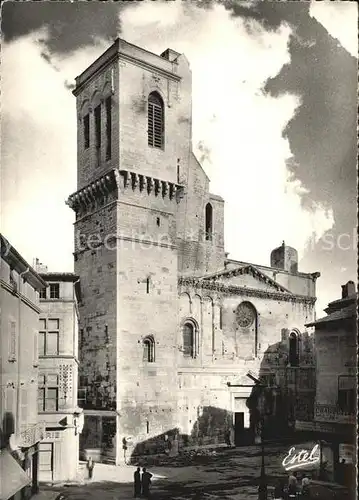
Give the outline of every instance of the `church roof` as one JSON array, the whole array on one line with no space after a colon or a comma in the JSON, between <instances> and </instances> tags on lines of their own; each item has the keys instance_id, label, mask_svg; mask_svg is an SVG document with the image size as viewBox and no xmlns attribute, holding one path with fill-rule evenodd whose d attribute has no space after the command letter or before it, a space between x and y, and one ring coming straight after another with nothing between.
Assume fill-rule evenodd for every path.
<instances>
[{"instance_id":1,"label":"church roof","mask_svg":"<svg viewBox=\"0 0 359 500\"><path fill-rule=\"evenodd\" d=\"M203 280L216 280L223 277L229 278L235 276L246 274L249 274L263 282L272 285L276 289L281 292L293 295L289 290L278 283L273 279L264 273L254 266L250 264L246 265L243 265L233 269L225 270L202 277Z\"/></svg>"}]
</instances>

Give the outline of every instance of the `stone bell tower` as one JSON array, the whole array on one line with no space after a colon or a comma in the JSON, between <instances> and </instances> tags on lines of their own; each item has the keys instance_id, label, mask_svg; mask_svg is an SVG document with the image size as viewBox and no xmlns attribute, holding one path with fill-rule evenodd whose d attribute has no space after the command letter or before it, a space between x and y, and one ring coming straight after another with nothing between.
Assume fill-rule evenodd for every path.
<instances>
[{"instance_id":1,"label":"stone bell tower","mask_svg":"<svg viewBox=\"0 0 359 500\"><path fill-rule=\"evenodd\" d=\"M75 91L78 129L77 136L77 191L69 197L68 203L76 213L75 232L75 272L80 276L82 295L79 306L80 320L80 386L83 396L85 412L85 424L81 448L97 448L99 455L112 457L119 463L122 456L122 439L130 437L134 447L140 446L176 426L176 359L178 295L177 284L178 255L176 215L183 191L179 178L178 165L187 170L191 145L191 73L185 57L168 48L160 57L117 38L114 44L77 78Z\"/></svg>"}]
</instances>

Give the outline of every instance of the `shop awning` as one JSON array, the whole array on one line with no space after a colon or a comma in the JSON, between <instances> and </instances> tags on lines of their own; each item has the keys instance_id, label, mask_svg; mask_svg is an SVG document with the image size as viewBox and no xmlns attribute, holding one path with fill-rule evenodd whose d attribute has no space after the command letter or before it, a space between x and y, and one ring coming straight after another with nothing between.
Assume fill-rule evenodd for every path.
<instances>
[{"instance_id":1,"label":"shop awning","mask_svg":"<svg viewBox=\"0 0 359 500\"><path fill-rule=\"evenodd\" d=\"M7 500L17 492L30 483L31 483L31 479L7 450L3 449L4 450L0 450L0 500Z\"/></svg>"}]
</instances>

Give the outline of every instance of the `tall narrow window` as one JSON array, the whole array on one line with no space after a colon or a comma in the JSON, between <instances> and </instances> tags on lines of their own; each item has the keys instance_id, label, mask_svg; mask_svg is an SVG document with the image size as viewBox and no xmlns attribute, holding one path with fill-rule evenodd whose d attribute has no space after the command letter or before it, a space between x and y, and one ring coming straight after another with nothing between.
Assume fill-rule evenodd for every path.
<instances>
[{"instance_id":1,"label":"tall narrow window","mask_svg":"<svg viewBox=\"0 0 359 500\"><path fill-rule=\"evenodd\" d=\"M212 205L208 202L205 209L205 237L208 241L212 240L213 224L213 212Z\"/></svg>"},{"instance_id":2,"label":"tall narrow window","mask_svg":"<svg viewBox=\"0 0 359 500\"><path fill-rule=\"evenodd\" d=\"M90 125L89 114L86 114L83 118L83 125L84 145L84 149L88 149L90 145Z\"/></svg>"},{"instance_id":3,"label":"tall narrow window","mask_svg":"<svg viewBox=\"0 0 359 500\"><path fill-rule=\"evenodd\" d=\"M111 159L112 141L112 101L111 97L108 97L105 102L106 108L106 160L107 160Z\"/></svg>"},{"instance_id":4,"label":"tall narrow window","mask_svg":"<svg viewBox=\"0 0 359 500\"><path fill-rule=\"evenodd\" d=\"M100 161L101 141L101 105L99 105L95 108L94 112L95 124L95 140L96 150L97 164L99 165Z\"/></svg>"},{"instance_id":5,"label":"tall narrow window","mask_svg":"<svg viewBox=\"0 0 359 500\"><path fill-rule=\"evenodd\" d=\"M153 147L162 149L164 146L164 105L162 100L160 96L157 92L154 92L149 95L148 102L148 145Z\"/></svg>"},{"instance_id":6,"label":"tall narrow window","mask_svg":"<svg viewBox=\"0 0 359 500\"><path fill-rule=\"evenodd\" d=\"M40 324L38 342L38 348L39 356L44 356L59 355L59 319L40 319Z\"/></svg>"},{"instance_id":7,"label":"tall narrow window","mask_svg":"<svg viewBox=\"0 0 359 500\"><path fill-rule=\"evenodd\" d=\"M155 345L154 338L151 336L147 336L143 341L143 361L148 362L154 362L155 360Z\"/></svg>"},{"instance_id":8,"label":"tall narrow window","mask_svg":"<svg viewBox=\"0 0 359 500\"><path fill-rule=\"evenodd\" d=\"M192 322L186 322L183 327L183 355L186 357L195 357L195 331L194 326Z\"/></svg>"},{"instance_id":9,"label":"tall narrow window","mask_svg":"<svg viewBox=\"0 0 359 500\"><path fill-rule=\"evenodd\" d=\"M298 337L296 332L291 332L289 336L289 365L293 367L297 367L299 364L299 348Z\"/></svg>"},{"instance_id":10,"label":"tall narrow window","mask_svg":"<svg viewBox=\"0 0 359 500\"><path fill-rule=\"evenodd\" d=\"M150 279L148 276L146 279L146 293L148 294L150 290Z\"/></svg>"}]
</instances>

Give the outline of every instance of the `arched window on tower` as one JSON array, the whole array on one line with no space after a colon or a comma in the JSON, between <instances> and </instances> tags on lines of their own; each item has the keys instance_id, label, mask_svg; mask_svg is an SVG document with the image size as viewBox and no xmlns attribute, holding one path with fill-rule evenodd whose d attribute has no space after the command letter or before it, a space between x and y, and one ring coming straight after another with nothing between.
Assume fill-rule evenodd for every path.
<instances>
[{"instance_id":1,"label":"arched window on tower","mask_svg":"<svg viewBox=\"0 0 359 500\"><path fill-rule=\"evenodd\" d=\"M155 344L153 336L147 336L143 341L143 361L148 362L154 362L155 360Z\"/></svg>"},{"instance_id":2,"label":"arched window on tower","mask_svg":"<svg viewBox=\"0 0 359 500\"><path fill-rule=\"evenodd\" d=\"M186 357L190 357L194 358L195 356L195 328L194 324L190 321L187 321L183 326L183 355Z\"/></svg>"},{"instance_id":3,"label":"arched window on tower","mask_svg":"<svg viewBox=\"0 0 359 500\"><path fill-rule=\"evenodd\" d=\"M292 331L289 336L289 365L293 367L297 367L299 364L299 341L297 332Z\"/></svg>"},{"instance_id":4,"label":"arched window on tower","mask_svg":"<svg viewBox=\"0 0 359 500\"><path fill-rule=\"evenodd\" d=\"M205 210L205 237L208 241L212 240L213 226L213 209L211 204L207 203Z\"/></svg>"},{"instance_id":5,"label":"arched window on tower","mask_svg":"<svg viewBox=\"0 0 359 500\"><path fill-rule=\"evenodd\" d=\"M164 145L164 104L162 99L160 95L156 92L152 92L148 98L148 145L157 148L163 149Z\"/></svg>"}]
</instances>

